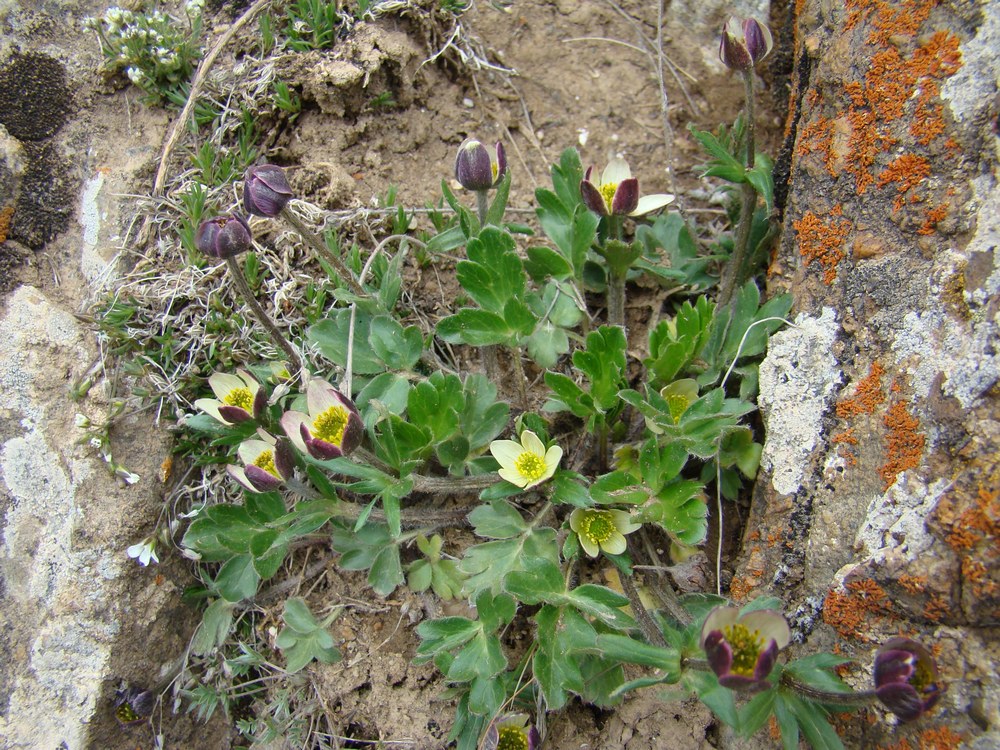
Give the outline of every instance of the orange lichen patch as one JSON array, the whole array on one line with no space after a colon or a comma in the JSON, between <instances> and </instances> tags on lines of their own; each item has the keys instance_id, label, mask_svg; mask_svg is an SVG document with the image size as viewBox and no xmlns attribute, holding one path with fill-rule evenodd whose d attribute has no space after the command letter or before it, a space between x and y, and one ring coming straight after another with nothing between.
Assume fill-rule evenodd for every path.
<instances>
[{"instance_id":1,"label":"orange lichen patch","mask_svg":"<svg viewBox=\"0 0 1000 750\"><path fill-rule=\"evenodd\" d=\"M933 234L936 230L937 224L946 218L948 211L948 203L943 203L927 209L923 225L917 230L918 234L925 235Z\"/></svg>"},{"instance_id":2,"label":"orange lichen patch","mask_svg":"<svg viewBox=\"0 0 1000 750\"><path fill-rule=\"evenodd\" d=\"M920 750L953 750L961 745L965 738L964 734L955 732L946 726L941 726L934 728L930 728L921 732L918 738Z\"/></svg>"},{"instance_id":3,"label":"orange lichen patch","mask_svg":"<svg viewBox=\"0 0 1000 750\"><path fill-rule=\"evenodd\" d=\"M842 432L836 434L831 437L831 442L838 445L838 455L850 466L857 466L857 461L856 456L849 446L857 446L858 440L854 433L854 428L850 428Z\"/></svg>"},{"instance_id":4,"label":"orange lichen patch","mask_svg":"<svg viewBox=\"0 0 1000 750\"><path fill-rule=\"evenodd\" d=\"M827 171L831 177L836 177L837 173L834 167L836 156L833 150L834 122L822 115L807 124L799 133L796 151L797 155L804 156L813 152L819 152L822 156Z\"/></svg>"},{"instance_id":5,"label":"orange lichen patch","mask_svg":"<svg viewBox=\"0 0 1000 750\"><path fill-rule=\"evenodd\" d=\"M955 74L962 67L962 57L960 49L960 40L948 31L938 31L931 36L930 40L916 49L913 56L912 67L915 74L921 77L927 77L940 80Z\"/></svg>"},{"instance_id":6,"label":"orange lichen patch","mask_svg":"<svg viewBox=\"0 0 1000 750\"><path fill-rule=\"evenodd\" d=\"M10 228L11 221L14 211L14 206L5 206L0 211L0 244L6 241Z\"/></svg>"},{"instance_id":7,"label":"orange lichen patch","mask_svg":"<svg viewBox=\"0 0 1000 750\"><path fill-rule=\"evenodd\" d=\"M882 377L885 372L879 361L874 361L871 366L869 374L858 383L852 396L842 400L836 405L836 415L842 419L849 419L860 414L872 414L878 406L885 402L885 395L882 388ZM847 431L853 433L852 429Z\"/></svg>"},{"instance_id":8,"label":"orange lichen patch","mask_svg":"<svg viewBox=\"0 0 1000 750\"><path fill-rule=\"evenodd\" d=\"M910 594L917 594L923 591L927 583L927 578L924 576L914 576L904 573L897 578L898 583Z\"/></svg>"},{"instance_id":9,"label":"orange lichen patch","mask_svg":"<svg viewBox=\"0 0 1000 750\"><path fill-rule=\"evenodd\" d=\"M734 577L730 585L730 596L735 601L744 601L748 595L755 587L747 579L739 577Z\"/></svg>"},{"instance_id":10,"label":"orange lichen patch","mask_svg":"<svg viewBox=\"0 0 1000 750\"><path fill-rule=\"evenodd\" d=\"M994 555L1000 552L997 548L997 541L1000 536L1000 503L998 499L999 490L990 491L980 486L974 503L955 517L952 502L940 508L939 516L944 524L950 527L945 542L956 551L960 552L971 549L983 541L990 541Z\"/></svg>"},{"instance_id":11,"label":"orange lichen patch","mask_svg":"<svg viewBox=\"0 0 1000 750\"><path fill-rule=\"evenodd\" d=\"M904 194L919 184L930 175L931 169L930 162L924 157L912 154L903 154L891 162L882 172L879 176L876 185L881 188L891 183L896 183L898 196L894 204L894 210L900 210L904 203Z\"/></svg>"},{"instance_id":12,"label":"orange lichen patch","mask_svg":"<svg viewBox=\"0 0 1000 750\"><path fill-rule=\"evenodd\" d=\"M883 417L883 423L887 431L886 437L888 448L886 462L879 468L879 474L883 480L883 492L894 484L898 475L902 472L919 466L925 446L926 437L918 432L919 420L907 411L908 402L903 399L894 403Z\"/></svg>"},{"instance_id":13,"label":"orange lichen patch","mask_svg":"<svg viewBox=\"0 0 1000 750\"><path fill-rule=\"evenodd\" d=\"M848 13L844 26L849 29L854 28L860 21L870 19L872 28L869 33L868 43L885 45L889 43L890 37L900 35L913 36L930 14L931 10L936 4L936 0L848 0L846 6Z\"/></svg>"},{"instance_id":14,"label":"orange lichen patch","mask_svg":"<svg viewBox=\"0 0 1000 750\"><path fill-rule=\"evenodd\" d=\"M781 730L776 718L772 715L768 721L768 735L776 744L781 738Z\"/></svg>"},{"instance_id":15,"label":"orange lichen patch","mask_svg":"<svg viewBox=\"0 0 1000 750\"><path fill-rule=\"evenodd\" d=\"M851 129L848 145L848 157L845 170L855 177L856 195L863 195L875 179L871 172L879 154L894 146L897 139L880 128L875 114L870 111L856 109L852 107L847 116Z\"/></svg>"},{"instance_id":16,"label":"orange lichen patch","mask_svg":"<svg viewBox=\"0 0 1000 750\"><path fill-rule=\"evenodd\" d=\"M807 211L799 220L793 222L793 226L798 234L800 254L806 259L806 265L816 260L824 269L823 281L828 285L835 281L838 263L846 257L845 249L847 237L852 228L852 223L846 219L836 221L822 219L811 211ZM837 215L831 212L831 216Z\"/></svg>"},{"instance_id":17,"label":"orange lichen patch","mask_svg":"<svg viewBox=\"0 0 1000 750\"><path fill-rule=\"evenodd\" d=\"M870 617L888 614L890 600L883 588L871 579L857 579L846 584L846 593L835 589L830 591L825 598L823 609L824 622L831 626L843 637L867 640L863 633L865 624Z\"/></svg>"},{"instance_id":18,"label":"orange lichen patch","mask_svg":"<svg viewBox=\"0 0 1000 750\"><path fill-rule=\"evenodd\" d=\"M940 88L935 81L927 80L922 83L914 115L910 127L910 133L920 145L926 146L930 144L932 140L944 132L945 126L943 115L943 105L931 102L940 95Z\"/></svg>"},{"instance_id":19,"label":"orange lichen patch","mask_svg":"<svg viewBox=\"0 0 1000 750\"><path fill-rule=\"evenodd\" d=\"M941 621L944 615L948 613L950 609L948 602L941 595L934 595L926 602L923 612L924 617L932 622L936 623Z\"/></svg>"}]
</instances>

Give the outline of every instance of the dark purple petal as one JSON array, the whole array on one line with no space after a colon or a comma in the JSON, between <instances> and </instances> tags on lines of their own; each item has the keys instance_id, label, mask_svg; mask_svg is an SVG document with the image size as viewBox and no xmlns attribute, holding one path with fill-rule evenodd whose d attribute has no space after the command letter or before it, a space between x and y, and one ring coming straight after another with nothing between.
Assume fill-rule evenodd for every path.
<instances>
[{"instance_id":1,"label":"dark purple petal","mask_svg":"<svg viewBox=\"0 0 1000 750\"><path fill-rule=\"evenodd\" d=\"M761 681L749 676L746 676L733 673L729 673L718 677L719 684L729 689L744 692L753 692L765 689L771 685L765 680Z\"/></svg>"},{"instance_id":2,"label":"dark purple petal","mask_svg":"<svg viewBox=\"0 0 1000 750\"><path fill-rule=\"evenodd\" d=\"M282 484L281 480L262 468L253 464L248 464L245 468L244 472L247 479L259 492L267 492L279 488Z\"/></svg>"},{"instance_id":3,"label":"dark purple petal","mask_svg":"<svg viewBox=\"0 0 1000 750\"><path fill-rule=\"evenodd\" d=\"M761 23L753 19L746 19L743 24L745 46L751 58L753 66L765 58L770 51Z\"/></svg>"},{"instance_id":4,"label":"dark purple petal","mask_svg":"<svg viewBox=\"0 0 1000 750\"><path fill-rule=\"evenodd\" d=\"M475 140L467 140L459 149L456 161L455 172L457 180L464 188L475 191L484 191L492 187L494 183L491 160L489 153L483 144Z\"/></svg>"},{"instance_id":5,"label":"dark purple petal","mask_svg":"<svg viewBox=\"0 0 1000 750\"><path fill-rule=\"evenodd\" d=\"M581 196L588 209L599 215L604 216L608 216L608 210L603 197L597 187L586 178L580 185ZM586 173L590 175L590 168Z\"/></svg>"},{"instance_id":6,"label":"dark purple petal","mask_svg":"<svg viewBox=\"0 0 1000 750\"><path fill-rule=\"evenodd\" d=\"M737 39L724 28L722 36L719 55L722 62L731 69L738 70L750 70L753 66L753 60L747 48L740 39Z\"/></svg>"},{"instance_id":7,"label":"dark purple petal","mask_svg":"<svg viewBox=\"0 0 1000 750\"><path fill-rule=\"evenodd\" d=\"M541 737L539 732L533 724L528 731L528 739L529 743L528 750L536 750L539 746L541 742Z\"/></svg>"},{"instance_id":8,"label":"dark purple petal","mask_svg":"<svg viewBox=\"0 0 1000 750\"><path fill-rule=\"evenodd\" d=\"M754 668L754 679L757 681L764 681L771 672L776 661L779 650L778 646L775 640L771 639L767 648L761 651Z\"/></svg>"},{"instance_id":9,"label":"dark purple petal","mask_svg":"<svg viewBox=\"0 0 1000 750\"><path fill-rule=\"evenodd\" d=\"M251 214L259 216L272 217L277 216L287 204L293 195L283 169L275 165L267 164L256 167L251 167L247 172L244 179L243 204L246 211Z\"/></svg>"},{"instance_id":10,"label":"dark purple petal","mask_svg":"<svg viewBox=\"0 0 1000 750\"><path fill-rule=\"evenodd\" d=\"M349 413L348 421L345 427L341 441L341 450L344 455L348 454L360 445L364 434L364 425L359 413L353 403L348 400L345 405L348 407Z\"/></svg>"},{"instance_id":11,"label":"dark purple petal","mask_svg":"<svg viewBox=\"0 0 1000 750\"><path fill-rule=\"evenodd\" d=\"M915 672L916 657L912 652L900 650L891 650L887 651L880 651L876 657L873 673L874 681L877 688L891 683L908 682Z\"/></svg>"},{"instance_id":12,"label":"dark purple petal","mask_svg":"<svg viewBox=\"0 0 1000 750\"><path fill-rule=\"evenodd\" d=\"M343 455L344 453L340 447L326 441L313 437L304 421L300 426L301 437L310 455L320 460L327 460L338 457Z\"/></svg>"},{"instance_id":13,"label":"dark purple petal","mask_svg":"<svg viewBox=\"0 0 1000 750\"><path fill-rule=\"evenodd\" d=\"M495 146L497 169L497 175L494 184L498 184L507 172L507 162L503 143L498 141Z\"/></svg>"},{"instance_id":14,"label":"dark purple petal","mask_svg":"<svg viewBox=\"0 0 1000 750\"><path fill-rule=\"evenodd\" d=\"M621 215L627 215L636 209L639 201L639 187L637 178L632 177L624 180L618 184L613 199L611 213L616 216Z\"/></svg>"},{"instance_id":15,"label":"dark purple petal","mask_svg":"<svg viewBox=\"0 0 1000 750\"><path fill-rule=\"evenodd\" d=\"M290 440L283 438L278 438L274 453L275 468L283 479L287 479L293 475L295 464L295 453Z\"/></svg>"},{"instance_id":16,"label":"dark purple petal","mask_svg":"<svg viewBox=\"0 0 1000 750\"><path fill-rule=\"evenodd\" d=\"M267 396L263 388L258 388L253 400L253 416L257 421L261 421L265 415L268 405L267 400Z\"/></svg>"},{"instance_id":17,"label":"dark purple petal","mask_svg":"<svg viewBox=\"0 0 1000 750\"><path fill-rule=\"evenodd\" d=\"M249 226L241 216L235 215L229 215L203 221L199 227L196 237L196 244L199 250L207 255L223 259L236 256L252 248L252 237Z\"/></svg>"},{"instance_id":18,"label":"dark purple petal","mask_svg":"<svg viewBox=\"0 0 1000 750\"><path fill-rule=\"evenodd\" d=\"M235 406L223 404L218 407L219 414L230 423L240 423L254 420L253 416L243 408Z\"/></svg>"},{"instance_id":19,"label":"dark purple petal","mask_svg":"<svg viewBox=\"0 0 1000 750\"><path fill-rule=\"evenodd\" d=\"M715 674L721 678L730 673L733 661L733 652L722 631L715 630L709 633L705 639L703 645L709 665Z\"/></svg>"},{"instance_id":20,"label":"dark purple petal","mask_svg":"<svg viewBox=\"0 0 1000 750\"><path fill-rule=\"evenodd\" d=\"M903 721L911 721L919 717L925 710L923 702L915 689L907 683L891 683L875 690L876 696L882 704Z\"/></svg>"}]
</instances>

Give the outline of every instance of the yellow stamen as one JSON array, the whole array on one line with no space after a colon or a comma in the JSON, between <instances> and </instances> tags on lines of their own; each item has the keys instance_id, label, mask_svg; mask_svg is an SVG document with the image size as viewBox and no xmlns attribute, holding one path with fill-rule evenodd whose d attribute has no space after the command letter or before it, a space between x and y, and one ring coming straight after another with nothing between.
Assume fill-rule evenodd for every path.
<instances>
[{"instance_id":1,"label":"yellow stamen","mask_svg":"<svg viewBox=\"0 0 1000 750\"><path fill-rule=\"evenodd\" d=\"M594 544L599 545L606 541L612 536L616 529L611 513L609 511L593 510L595 511L588 511L584 516L581 523L580 533L586 536L588 540Z\"/></svg>"},{"instance_id":2,"label":"yellow stamen","mask_svg":"<svg viewBox=\"0 0 1000 750\"><path fill-rule=\"evenodd\" d=\"M339 447L342 443L344 434L349 418L349 414L346 408L334 405L327 408L314 419L311 431L314 437Z\"/></svg>"},{"instance_id":3,"label":"yellow stamen","mask_svg":"<svg viewBox=\"0 0 1000 750\"><path fill-rule=\"evenodd\" d=\"M263 450L252 463L256 466L276 477L280 478L276 468L273 451L269 450Z\"/></svg>"},{"instance_id":4,"label":"yellow stamen","mask_svg":"<svg viewBox=\"0 0 1000 750\"><path fill-rule=\"evenodd\" d=\"M545 474L546 468L544 457L528 451L525 451L519 455L515 461L515 467L519 474L529 482L533 482L539 479Z\"/></svg>"},{"instance_id":5,"label":"yellow stamen","mask_svg":"<svg viewBox=\"0 0 1000 750\"><path fill-rule=\"evenodd\" d=\"M241 408L249 412L252 410L254 397L250 390L244 387L239 387L229 391L222 400L224 404Z\"/></svg>"},{"instance_id":6,"label":"yellow stamen","mask_svg":"<svg viewBox=\"0 0 1000 750\"><path fill-rule=\"evenodd\" d=\"M609 214L612 213L613 200L618 187L618 183L604 183L599 187L599 191L605 202Z\"/></svg>"},{"instance_id":7,"label":"yellow stamen","mask_svg":"<svg viewBox=\"0 0 1000 750\"><path fill-rule=\"evenodd\" d=\"M528 741L523 730L516 727L508 726L499 729L499 740L497 746L497 750L527 750L529 746Z\"/></svg>"},{"instance_id":8,"label":"yellow stamen","mask_svg":"<svg viewBox=\"0 0 1000 750\"><path fill-rule=\"evenodd\" d=\"M753 676L756 665L763 646L763 638L758 630L749 630L745 625L737 623L722 629L726 639L733 652L733 660L731 672L744 676Z\"/></svg>"}]
</instances>

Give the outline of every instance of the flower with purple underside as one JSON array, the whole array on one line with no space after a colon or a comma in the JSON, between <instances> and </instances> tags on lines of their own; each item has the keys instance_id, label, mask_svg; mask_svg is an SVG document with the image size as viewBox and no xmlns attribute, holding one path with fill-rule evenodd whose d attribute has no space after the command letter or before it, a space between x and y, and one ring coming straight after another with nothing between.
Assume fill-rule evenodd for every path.
<instances>
[{"instance_id":1,"label":"flower with purple underside","mask_svg":"<svg viewBox=\"0 0 1000 750\"><path fill-rule=\"evenodd\" d=\"M490 445L490 451L501 467L498 472L501 478L525 490L541 484L553 476L563 455L563 449L557 445L547 448L533 431L525 430L520 434L520 442L509 440L495 440Z\"/></svg>"},{"instance_id":2,"label":"flower with purple underside","mask_svg":"<svg viewBox=\"0 0 1000 750\"><path fill-rule=\"evenodd\" d=\"M244 466L228 465L227 472L243 486L253 492L267 492L277 489L293 474L294 460L290 444L286 438L278 440L263 431L259 431L261 439L250 439L241 443L238 449L238 455Z\"/></svg>"},{"instance_id":3,"label":"flower with purple underside","mask_svg":"<svg viewBox=\"0 0 1000 750\"><path fill-rule=\"evenodd\" d=\"M127 687L116 691L114 703L115 717L119 723L126 726L145 721L151 715L156 704L156 695L151 691L135 687Z\"/></svg>"},{"instance_id":4,"label":"flower with purple underside","mask_svg":"<svg viewBox=\"0 0 1000 750\"><path fill-rule=\"evenodd\" d=\"M594 168L589 166L580 187L582 199L588 208L601 216L640 216L668 205L674 200L674 195L656 194L640 197L638 179L632 176L628 163L623 159L616 157L608 163L602 174L600 181L595 183L591 178Z\"/></svg>"},{"instance_id":5,"label":"flower with purple underside","mask_svg":"<svg viewBox=\"0 0 1000 750\"><path fill-rule=\"evenodd\" d=\"M156 540L152 538L145 538L142 542L129 546L126 551L127 555L131 558L136 559L138 563L144 567L148 566L150 562L158 563L159 561L155 551Z\"/></svg>"},{"instance_id":6,"label":"flower with purple underside","mask_svg":"<svg viewBox=\"0 0 1000 750\"><path fill-rule=\"evenodd\" d=\"M288 411L281 417L281 426L296 448L320 460L332 459L349 453L360 444L363 434L363 425L359 412L353 403L329 383L317 378L310 381L306 389L307 413Z\"/></svg>"},{"instance_id":7,"label":"flower with purple underside","mask_svg":"<svg viewBox=\"0 0 1000 750\"><path fill-rule=\"evenodd\" d=\"M766 679L774 666L778 652L790 642L790 630L785 619L779 612L772 610L757 610L741 615L736 607L719 606L710 612L702 628L701 643L710 666L717 676L720 685L735 690L757 691L771 687Z\"/></svg>"},{"instance_id":8,"label":"flower with purple underside","mask_svg":"<svg viewBox=\"0 0 1000 750\"><path fill-rule=\"evenodd\" d=\"M628 512L616 509L578 508L570 514L570 527L576 534L585 552L591 557L597 557L602 549L609 554L621 554L626 551L627 543L624 536L641 528L641 523L636 523Z\"/></svg>"},{"instance_id":9,"label":"flower with purple underside","mask_svg":"<svg viewBox=\"0 0 1000 750\"><path fill-rule=\"evenodd\" d=\"M482 746L483 750L536 750L541 741L540 735L535 725L529 725L529 718L527 714L518 713L505 715L494 720L490 725L484 737Z\"/></svg>"},{"instance_id":10,"label":"flower with purple underside","mask_svg":"<svg viewBox=\"0 0 1000 750\"><path fill-rule=\"evenodd\" d=\"M203 221L199 226L196 236L196 245L199 250L207 255L217 258L224 259L233 257L251 249L253 243L252 236L249 226L244 218L235 214L217 217Z\"/></svg>"},{"instance_id":11,"label":"flower with purple underside","mask_svg":"<svg viewBox=\"0 0 1000 750\"><path fill-rule=\"evenodd\" d=\"M275 217L281 212L293 196L292 192L283 169L277 165L265 164L249 168L244 176L243 195L243 204L246 211L251 214L264 217Z\"/></svg>"},{"instance_id":12,"label":"flower with purple underside","mask_svg":"<svg viewBox=\"0 0 1000 750\"><path fill-rule=\"evenodd\" d=\"M498 141L491 152L487 147L477 140L473 139L466 139L459 148L456 159L455 172L457 181L466 189L476 191L485 191L498 184L507 171L507 167L504 146Z\"/></svg>"},{"instance_id":13,"label":"flower with purple underside","mask_svg":"<svg viewBox=\"0 0 1000 750\"><path fill-rule=\"evenodd\" d=\"M920 644L907 638L894 638L877 650L873 669L876 697L903 722L915 720L928 711L937 703L943 692L943 688L938 682L938 674L934 657Z\"/></svg>"},{"instance_id":14,"label":"flower with purple underside","mask_svg":"<svg viewBox=\"0 0 1000 750\"><path fill-rule=\"evenodd\" d=\"M730 69L746 71L752 69L769 55L773 47L773 41L771 33L767 26L751 18L742 20L732 16L723 28L719 53L720 60Z\"/></svg>"},{"instance_id":15,"label":"flower with purple underside","mask_svg":"<svg viewBox=\"0 0 1000 750\"><path fill-rule=\"evenodd\" d=\"M226 373L215 373L209 377L209 384L217 398L213 399L199 399L194 402L195 406L226 425L242 422L252 421L255 417L266 405L265 394L261 391L259 382L246 371L239 369L235 375Z\"/></svg>"}]
</instances>

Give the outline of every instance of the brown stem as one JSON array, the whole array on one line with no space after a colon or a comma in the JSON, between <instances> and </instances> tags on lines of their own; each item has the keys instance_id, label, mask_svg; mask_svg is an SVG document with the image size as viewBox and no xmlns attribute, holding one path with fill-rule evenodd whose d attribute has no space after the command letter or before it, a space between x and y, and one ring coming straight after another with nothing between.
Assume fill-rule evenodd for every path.
<instances>
[{"instance_id":1,"label":"brown stem","mask_svg":"<svg viewBox=\"0 0 1000 750\"><path fill-rule=\"evenodd\" d=\"M230 274L244 299L254 312L258 320L268 331L274 343L285 352L296 372L300 371L302 367L302 361L298 354L280 331L275 325L256 299L245 278L242 270L235 257L228 257L226 260Z\"/></svg>"},{"instance_id":2,"label":"brown stem","mask_svg":"<svg viewBox=\"0 0 1000 750\"><path fill-rule=\"evenodd\" d=\"M322 238L311 230L287 205L280 211L283 217L323 259L331 265L354 293L360 296L366 296L365 292L346 265L330 251Z\"/></svg>"},{"instance_id":3,"label":"brown stem","mask_svg":"<svg viewBox=\"0 0 1000 750\"><path fill-rule=\"evenodd\" d=\"M631 608L648 643L665 648L669 647L662 633L642 602L638 592L630 576L622 574L618 576L624 592L630 601Z\"/></svg>"},{"instance_id":4,"label":"brown stem","mask_svg":"<svg viewBox=\"0 0 1000 750\"><path fill-rule=\"evenodd\" d=\"M526 387L526 378L525 373L521 359L521 347L511 347L511 353L513 357L513 364L515 372L515 378L521 407L526 411L528 410L528 399Z\"/></svg>"}]
</instances>

